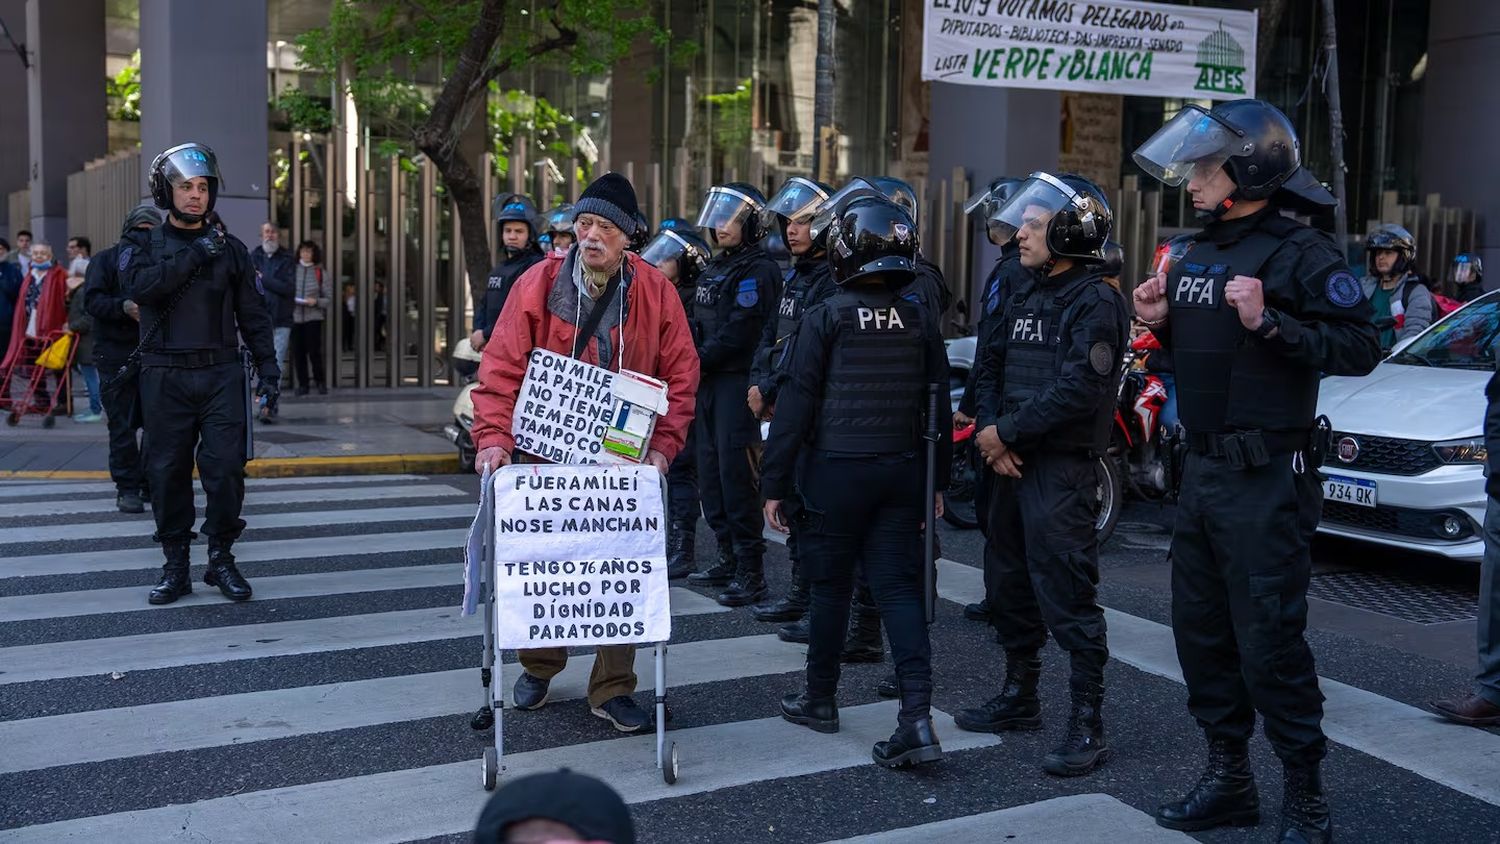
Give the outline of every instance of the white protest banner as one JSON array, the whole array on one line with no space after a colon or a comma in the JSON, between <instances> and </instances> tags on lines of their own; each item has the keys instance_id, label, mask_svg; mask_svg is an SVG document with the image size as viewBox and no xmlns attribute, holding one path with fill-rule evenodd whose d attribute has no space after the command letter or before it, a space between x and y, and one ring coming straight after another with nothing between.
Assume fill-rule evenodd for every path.
<instances>
[{"instance_id":1,"label":"white protest banner","mask_svg":"<svg viewBox=\"0 0 1500 844\"><path fill-rule=\"evenodd\" d=\"M666 385L659 380L629 371L615 372L540 348L532 351L513 413L512 432L518 450L556 464L641 462L647 452L657 416L667 412Z\"/></svg>"},{"instance_id":2,"label":"white protest banner","mask_svg":"<svg viewBox=\"0 0 1500 844\"><path fill-rule=\"evenodd\" d=\"M1062 0L926 0L922 79L972 85L1080 91L1193 99L1230 99L1255 96L1257 19L1255 12L1208 7L1114 0L1110 2L1066 2Z\"/></svg>"},{"instance_id":3,"label":"white protest banner","mask_svg":"<svg viewBox=\"0 0 1500 844\"><path fill-rule=\"evenodd\" d=\"M577 466L529 464L507 466L494 475L496 646L503 648L567 647L667 641L671 636L671 621L666 570L662 480L659 472L650 466Z\"/></svg>"}]
</instances>

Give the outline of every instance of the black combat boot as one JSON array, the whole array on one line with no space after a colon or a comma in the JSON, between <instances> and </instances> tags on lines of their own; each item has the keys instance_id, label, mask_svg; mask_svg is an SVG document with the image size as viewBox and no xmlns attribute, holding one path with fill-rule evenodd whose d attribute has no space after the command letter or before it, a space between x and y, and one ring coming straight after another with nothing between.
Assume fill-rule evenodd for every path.
<instances>
[{"instance_id":1,"label":"black combat boot","mask_svg":"<svg viewBox=\"0 0 1500 844\"><path fill-rule=\"evenodd\" d=\"M1040 705L1037 693L1042 664L1036 653L1007 652L1005 679L1000 693L982 706L960 710L955 717L955 725L967 731L996 733L1008 730L1037 730L1041 728Z\"/></svg>"},{"instance_id":2,"label":"black combat boot","mask_svg":"<svg viewBox=\"0 0 1500 844\"><path fill-rule=\"evenodd\" d=\"M1102 719L1102 699L1104 690L1102 684L1092 681L1079 681L1075 679L1072 686L1072 703L1067 734L1062 744L1046 755L1041 762L1045 772L1058 776L1081 776L1089 773L1106 762L1112 753L1106 743Z\"/></svg>"},{"instance_id":3,"label":"black combat boot","mask_svg":"<svg viewBox=\"0 0 1500 844\"><path fill-rule=\"evenodd\" d=\"M169 604L193 591L189 574L190 558L190 546L186 541L162 545L166 562L163 566L161 581L149 592L148 603L155 605Z\"/></svg>"},{"instance_id":4,"label":"black combat boot","mask_svg":"<svg viewBox=\"0 0 1500 844\"><path fill-rule=\"evenodd\" d=\"M139 514L144 513L144 503L140 494L134 490L129 490L118 493L117 497L117 508L119 512L131 514Z\"/></svg>"},{"instance_id":5,"label":"black combat boot","mask_svg":"<svg viewBox=\"0 0 1500 844\"><path fill-rule=\"evenodd\" d=\"M1329 806L1322 789L1320 773L1317 764L1302 764L1284 763L1284 790L1280 844L1327 844L1333 840L1333 834Z\"/></svg>"},{"instance_id":6,"label":"black combat boot","mask_svg":"<svg viewBox=\"0 0 1500 844\"><path fill-rule=\"evenodd\" d=\"M209 563L204 578L205 584L218 587L224 596L234 601L248 600L252 595L252 590L250 585L237 569L234 558L230 550L230 544L211 541L209 547Z\"/></svg>"},{"instance_id":7,"label":"black combat boot","mask_svg":"<svg viewBox=\"0 0 1500 844\"><path fill-rule=\"evenodd\" d=\"M1247 740L1213 739L1209 743L1208 761L1205 770L1194 788L1180 800L1160 805L1155 819L1159 825L1171 829L1190 832L1201 831L1224 825L1253 826L1260 820L1258 794L1249 763Z\"/></svg>"},{"instance_id":8,"label":"black combat boot","mask_svg":"<svg viewBox=\"0 0 1500 844\"><path fill-rule=\"evenodd\" d=\"M736 578L716 599L719 604L728 607L738 607L747 606L765 599L768 594L768 587L764 578L763 565L763 555L753 554L739 557Z\"/></svg>"},{"instance_id":9,"label":"black combat boot","mask_svg":"<svg viewBox=\"0 0 1500 844\"><path fill-rule=\"evenodd\" d=\"M805 613L801 618L790 624L784 625L778 630L777 635L780 640L791 643L808 644L810 640L810 613Z\"/></svg>"},{"instance_id":10,"label":"black combat boot","mask_svg":"<svg viewBox=\"0 0 1500 844\"><path fill-rule=\"evenodd\" d=\"M792 723L806 726L815 731L823 733L837 733L839 728L838 713L835 697L812 698L806 693L793 693L783 697L780 706L783 719Z\"/></svg>"},{"instance_id":11,"label":"black combat boot","mask_svg":"<svg viewBox=\"0 0 1500 844\"><path fill-rule=\"evenodd\" d=\"M872 750L872 758L876 763L889 768L918 765L940 761L944 756L929 716L908 724L900 724L889 740L876 743Z\"/></svg>"},{"instance_id":12,"label":"black combat boot","mask_svg":"<svg viewBox=\"0 0 1500 844\"><path fill-rule=\"evenodd\" d=\"M878 663L884 660L883 638L881 632L881 619L877 608L872 605L866 605L856 602L852 608L848 633L841 655L841 661L845 663Z\"/></svg>"},{"instance_id":13,"label":"black combat boot","mask_svg":"<svg viewBox=\"0 0 1500 844\"><path fill-rule=\"evenodd\" d=\"M720 542L718 556L716 562L707 570L690 574L687 579L689 586L726 586L731 582L737 570L738 564L732 546L724 542Z\"/></svg>"},{"instance_id":14,"label":"black combat boot","mask_svg":"<svg viewBox=\"0 0 1500 844\"><path fill-rule=\"evenodd\" d=\"M695 572L695 525L682 522L672 522L669 527L667 542L668 574L669 581L687 577Z\"/></svg>"},{"instance_id":15,"label":"black combat boot","mask_svg":"<svg viewBox=\"0 0 1500 844\"><path fill-rule=\"evenodd\" d=\"M802 618L806 613L810 604L809 584L797 560L792 558L791 585L788 593L775 601L755 606L751 611L752 615L758 622L792 622Z\"/></svg>"}]
</instances>

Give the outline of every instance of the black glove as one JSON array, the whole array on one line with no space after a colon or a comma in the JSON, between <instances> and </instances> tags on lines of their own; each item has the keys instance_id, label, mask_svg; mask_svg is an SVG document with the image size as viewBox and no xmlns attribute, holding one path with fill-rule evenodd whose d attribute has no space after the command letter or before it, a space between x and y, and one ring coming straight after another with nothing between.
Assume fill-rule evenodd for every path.
<instances>
[{"instance_id":1,"label":"black glove","mask_svg":"<svg viewBox=\"0 0 1500 844\"><path fill-rule=\"evenodd\" d=\"M223 233L217 229L209 228L207 233L193 241L192 248L200 259L200 263L208 263L225 251L227 247L227 241Z\"/></svg>"},{"instance_id":2,"label":"black glove","mask_svg":"<svg viewBox=\"0 0 1500 844\"><path fill-rule=\"evenodd\" d=\"M273 365L260 368L258 380L257 395L266 397L269 402L273 402L279 397L281 372L278 367Z\"/></svg>"}]
</instances>

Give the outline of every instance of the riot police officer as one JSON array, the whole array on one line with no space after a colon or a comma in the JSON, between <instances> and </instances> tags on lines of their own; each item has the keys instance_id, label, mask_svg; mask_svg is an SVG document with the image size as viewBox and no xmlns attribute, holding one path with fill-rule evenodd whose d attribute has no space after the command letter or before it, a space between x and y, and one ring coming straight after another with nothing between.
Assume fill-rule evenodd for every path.
<instances>
[{"instance_id":1,"label":"riot police officer","mask_svg":"<svg viewBox=\"0 0 1500 844\"><path fill-rule=\"evenodd\" d=\"M1044 771L1061 777L1087 774L1110 758L1102 721L1104 666L1108 658L1105 619L1096 598L1098 575L1096 461L1107 447L1122 348L1127 341L1128 319L1125 302L1101 275L1105 244L1112 228L1112 212L1100 188L1080 176L1034 173L990 219L1003 235L1014 233L1023 265L1036 274L1007 298L1001 320L982 352L977 387L978 447L997 476L990 497L990 544L999 559L990 612L1006 654L1006 672L1001 692L984 705L960 711L954 719L961 729L989 732L1040 728L1039 653L1049 631L1070 659L1070 715L1065 740L1041 760Z\"/></svg>"},{"instance_id":2,"label":"riot police officer","mask_svg":"<svg viewBox=\"0 0 1500 844\"><path fill-rule=\"evenodd\" d=\"M973 424L976 411L976 389L979 370L977 358L1000 319L1003 302L1033 275L1033 271L1021 264L1014 234L1005 226L992 226L989 221L992 214L1005 204L1024 180L1012 177L999 177L965 202L964 210L985 222L988 239L1002 251L985 280L979 305L979 317L976 335L976 361L970 368L964 391L954 415L955 428ZM1000 560L987 538L983 554L985 598L964 608L965 616L972 620L990 622L990 596L995 586ZM985 469L981 459L980 471L976 473L974 498L979 529L986 538L991 534L988 518L990 494L995 474Z\"/></svg>"},{"instance_id":3,"label":"riot police officer","mask_svg":"<svg viewBox=\"0 0 1500 844\"><path fill-rule=\"evenodd\" d=\"M763 215L766 226L777 230L795 262L793 268L787 271L774 315L766 321L752 367L747 402L756 419L769 418L774 408L777 392L784 373L781 366L800 320L814 290L829 277L825 238L812 238L811 226L814 213L832 192L827 185L801 177L793 177L784 184L767 204ZM752 615L762 622L796 622L803 618L809 606L808 584L800 563L800 533L795 525L786 542L792 567L789 593L773 602L752 607Z\"/></svg>"},{"instance_id":4,"label":"riot police officer","mask_svg":"<svg viewBox=\"0 0 1500 844\"><path fill-rule=\"evenodd\" d=\"M684 578L695 571L695 537L700 508L697 473L696 439L690 427L686 444L670 465L667 477L669 527L667 539L668 579ZM682 300L685 312L690 312L693 305L697 282L713 253L707 242L692 229L664 229L639 253L642 259L658 268L676 288Z\"/></svg>"},{"instance_id":5,"label":"riot police officer","mask_svg":"<svg viewBox=\"0 0 1500 844\"><path fill-rule=\"evenodd\" d=\"M250 598L253 590L236 567L231 548L246 524L240 517L244 494L244 465L248 458L249 390L236 335L244 339L263 396L273 400L279 391L280 372L276 362L269 314L255 285L253 268L244 243L223 231L212 212L221 181L213 151L202 144L188 143L167 149L153 160L147 179L154 203L168 213L166 223L149 231L131 231L120 244L121 254L130 253L123 270L125 294L139 306L141 332L139 380L147 443L145 462L157 531L166 559L161 580L148 596L151 604L167 604L192 591L189 575L189 551L195 517L193 481L194 456L207 500L203 529L208 537L208 569L203 581L236 602Z\"/></svg>"},{"instance_id":6,"label":"riot police officer","mask_svg":"<svg viewBox=\"0 0 1500 844\"><path fill-rule=\"evenodd\" d=\"M547 212L539 240L545 241L544 250L566 253L572 246L575 241L574 226L575 210L571 203L562 203Z\"/></svg>"},{"instance_id":7,"label":"riot police officer","mask_svg":"<svg viewBox=\"0 0 1500 844\"><path fill-rule=\"evenodd\" d=\"M805 692L786 695L781 704L783 718L821 732L838 731L836 696L842 640L848 619L857 558L862 561L890 641L898 678L900 705L897 729L889 740L875 744L871 758L889 768L938 761L943 755L929 715L932 686L930 651L925 615L920 526L938 516L947 473L938 472L939 501L924 501L923 414L932 400L944 422L952 415L946 393L947 363L940 333L930 313L897 295L915 274L916 226L907 213L884 197L858 196L839 208L828 232L831 273L841 292L804 312L780 389L765 456L763 479L766 517L777 530L789 530L783 502L792 492L799 465L802 508L794 517L803 531L803 564L811 581L812 609ZM937 466L949 465L952 436L941 439Z\"/></svg>"},{"instance_id":8,"label":"riot police officer","mask_svg":"<svg viewBox=\"0 0 1500 844\"><path fill-rule=\"evenodd\" d=\"M1318 769L1327 745L1321 726L1323 697L1304 633L1311 562L1309 544L1320 516L1322 489L1316 470L1326 443L1313 425L1320 375L1364 375L1376 366L1380 353L1370 307L1336 244L1320 233L1281 214L1282 208L1312 213L1335 206L1334 199L1300 163L1299 141L1286 115L1260 100L1235 100L1206 109L1188 105L1134 153L1142 169L1171 186L1184 184L1206 226L1172 271L1146 280L1134 292L1136 312L1174 357L1180 416L1190 443L1172 541L1173 630L1193 715L1209 739L1209 764L1197 785L1184 798L1160 806L1158 824L1183 831L1257 822L1260 808L1246 749L1258 711L1284 770L1282 842L1323 842L1331 839L1331 820Z\"/></svg>"},{"instance_id":9,"label":"riot police officer","mask_svg":"<svg viewBox=\"0 0 1500 844\"><path fill-rule=\"evenodd\" d=\"M758 190L745 183L731 183L710 188L697 223L722 251L710 261L698 281L691 318L700 357L701 375L696 420L700 492L705 516L719 543L719 557L711 568L688 577L690 585L728 586L716 599L724 606L746 606L762 600L768 592L763 575L764 537L750 450L760 442L757 423L746 404L750 368L762 328L776 299L780 278L776 263L759 247L767 232L760 216L766 200Z\"/></svg>"},{"instance_id":10,"label":"riot police officer","mask_svg":"<svg viewBox=\"0 0 1500 844\"><path fill-rule=\"evenodd\" d=\"M84 289L84 307L95 320L95 362L106 386L102 395L109 435L109 463L111 477L117 488L117 510L128 513L143 513L147 486L141 452L137 438L143 424L137 372L127 372L126 377L115 379L140 340L139 307L124 294L120 270L130 259L131 247L121 241L103 250L90 261ZM128 214L122 229L122 238L137 230L148 230L162 224L161 211L151 204L141 204Z\"/></svg>"},{"instance_id":11,"label":"riot police officer","mask_svg":"<svg viewBox=\"0 0 1500 844\"><path fill-rule=\"evenodd\" d=\"M484 296L475 303L470 344L475 351L481 351L490 338L512 288L524 272L543 258L543 252L538 243L536 207L530 198L522 194L498 196L493 203L494 219L501 227L501 260L491 271L488 277Z\"/></svg>"}]
</instances>

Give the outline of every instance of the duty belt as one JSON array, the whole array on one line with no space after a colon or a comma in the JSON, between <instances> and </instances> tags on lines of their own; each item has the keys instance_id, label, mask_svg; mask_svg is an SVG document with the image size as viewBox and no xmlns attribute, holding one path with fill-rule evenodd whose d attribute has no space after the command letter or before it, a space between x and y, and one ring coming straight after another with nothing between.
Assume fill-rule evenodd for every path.
<instances>
[{"instance_id":1,"label":"duty belt","mask_svg":"<svg viewBox=\"0 0 1500 844\"><path fill-rule=\"evenodd\" d=\"M240 362L238 350L233 348L227 349L215 349L180 351L148 351L141 353L141 366L152 366L190 368L199 368L223 364Z\"/></svg>"},{"instance_id":2,"label":"duty belt","mask_svg":"<svg viewBox=\"0 0 1500 844\"><path fill-rule=\"evenodd\" d=\"M1187 444L1191 451L1205 456L1225 459L1232 468L1239 469L1245 466L1260 467L1268 464L1272 456L1300 451L1308 448L1310 440L1309 432L1245 430L1229 432L1187 432Z\"/></svg>"}]
</instances>

